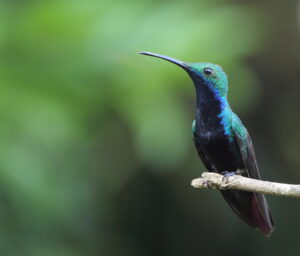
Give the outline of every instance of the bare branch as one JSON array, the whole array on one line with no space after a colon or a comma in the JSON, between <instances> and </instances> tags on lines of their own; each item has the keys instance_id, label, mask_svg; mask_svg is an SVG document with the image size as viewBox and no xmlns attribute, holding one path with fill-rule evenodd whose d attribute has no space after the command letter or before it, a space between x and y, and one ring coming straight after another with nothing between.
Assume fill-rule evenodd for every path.
<instances>
[{"instance_id":1,"label":"bare branch","mask_svg":"<svg viewBox=\"0 0 300 256\"><path fill-rule=\"evenodd\" d=\"M296 197L300 198L300 185L288 184L279 183L259 180L244 177L239 175L235 175L224 178L224 176L220 174L209 172L204 172L201 177L193 180L191 185L196 188L208 188L222 190L230 189L243 190L247 191L273 195L278 196Z\"/></svg>"}]
</instances>

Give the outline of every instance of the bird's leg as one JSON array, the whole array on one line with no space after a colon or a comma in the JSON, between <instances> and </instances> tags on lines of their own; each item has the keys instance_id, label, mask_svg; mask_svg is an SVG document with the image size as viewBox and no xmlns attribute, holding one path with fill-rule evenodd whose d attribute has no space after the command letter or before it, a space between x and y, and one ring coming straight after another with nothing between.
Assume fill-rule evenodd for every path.
<instances>
[{"instance_id":1,"label":"bird's leg","mask_svg":"<svg viewBox=\"0 0 300 256\"><path fill-rule=\"evenodd\" d=\"M225 180L226 184L228 182L228 178L232 176L238 175L242 175L247 171L238 169L237 171L231 172L226 171L222 172L221 171L221 175L223 175L222 181L224 182Z\"/></svg>"},{"instance_id":2,"label":"bird's leg","mask_svg":"<svg viewBox=\"0 0 300 256\"><path fill-rule=\"evenodd\" d=\"M235 172L236 174L237 175L243 175L247 173L246 169L239 169Z\"/></svg>"}]
</instances>

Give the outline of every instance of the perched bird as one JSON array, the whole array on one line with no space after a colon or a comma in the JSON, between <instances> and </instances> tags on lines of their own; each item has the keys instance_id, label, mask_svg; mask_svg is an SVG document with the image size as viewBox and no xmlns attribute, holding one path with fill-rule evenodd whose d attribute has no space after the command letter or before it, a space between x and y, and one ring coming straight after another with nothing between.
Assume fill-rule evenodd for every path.
<instances>
[{"instance_id":1,"label":"perched bird","mask_svg":"<svg viewBox=\"0 0 300 256\"><path fill-rule=\"evenodd\" d=\"M221 67L215 64L207 63L188 63L170 57L148 52L141 52L140 54L156 57L168 61L177 65L186 71L192 80L194 84L196 92L196 109L195 118L192 127L194 142L200 158L208 171L220 173L226 176L234 174L241 171L246 176L251 178L260 179L260 175L252 142L247 130L238 117L231 109L227 99L228 87L228 81L227 76ZM226 201L235 213L244 221L251 226L260 230L263 234L268 235L273 231L273 222L266 199L262 194L237 190L225 190L221 192Z\"/></svg>"}]
</instances>

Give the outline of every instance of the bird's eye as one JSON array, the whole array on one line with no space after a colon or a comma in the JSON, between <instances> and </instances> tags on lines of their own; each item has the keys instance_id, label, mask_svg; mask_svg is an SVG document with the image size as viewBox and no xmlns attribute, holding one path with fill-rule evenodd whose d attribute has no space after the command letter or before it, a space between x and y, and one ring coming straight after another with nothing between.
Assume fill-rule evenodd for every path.
<instances>
[{"instance_id":1,"label":"bird's eye","mask_svg":"<svg viewBox=\"0 0 300 256\"><path fill-rule=\"evenodd\" d=\"M213 70L211 68L207 67L205 68L203 69L205 70L203 70L206 75L210 75L213 74Z\"/></svg>"}]
</instances>

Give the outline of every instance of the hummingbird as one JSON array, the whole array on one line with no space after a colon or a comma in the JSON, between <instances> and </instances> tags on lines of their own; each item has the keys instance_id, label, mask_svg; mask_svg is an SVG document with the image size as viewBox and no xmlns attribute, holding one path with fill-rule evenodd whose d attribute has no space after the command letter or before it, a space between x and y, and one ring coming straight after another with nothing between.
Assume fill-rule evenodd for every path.
<instances>
[{"instance_id":1,"label":"hummingbird","mask_svg":"<svg viewBox=\"0 0 300 256\"><path fill-rule=\"evenodd\" d=\"M253 145L249 133L239 118L232 110L227 99L228 89L228 79L226 74L220 66L212 63L191 63L185 62L166 56L149 52L140 52L140 54L156 57L175 64L185 70L192 80L194 84L196 93L196 104L195 119L192 125L193 140L199 156L208 171L222 174L226 177L236 174L241 174L247 177L257 179L261 179ZM228 204L237 216L249 225L257 229L267 236L271 234L274 225L272 218L265 196L261 194L257 193L238 190L222 190L221 193Z\"/></svg>"}]
</instances>

